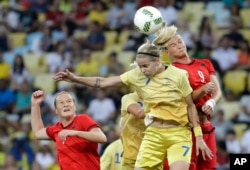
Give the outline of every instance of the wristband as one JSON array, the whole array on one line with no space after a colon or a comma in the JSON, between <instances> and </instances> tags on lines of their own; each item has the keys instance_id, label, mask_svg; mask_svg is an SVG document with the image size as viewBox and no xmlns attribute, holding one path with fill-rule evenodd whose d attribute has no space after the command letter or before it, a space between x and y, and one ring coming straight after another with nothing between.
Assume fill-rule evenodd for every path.
<instances>
[{"instance_id":1,"label":"wristband","mask_svg":"<svg viewBox=\"0 0 250 170\"><path fill-rule=\"evenodd\" d=\"M203 136L202 131L200 126L197 126L193 128L193 130L195 137L202 136L202 134Z\"/></svg>"},{"instance_id":2,"label":"wristband","mask_svg":"<svg viewBox=\"0 0 250 170\"><path fill-rule=\"evenodd\" d=\"M216 103L214 99L209 99L205 104L206 106L210 106L214 112L214 109L216 105Z\"/></svg>"}]
</instances>

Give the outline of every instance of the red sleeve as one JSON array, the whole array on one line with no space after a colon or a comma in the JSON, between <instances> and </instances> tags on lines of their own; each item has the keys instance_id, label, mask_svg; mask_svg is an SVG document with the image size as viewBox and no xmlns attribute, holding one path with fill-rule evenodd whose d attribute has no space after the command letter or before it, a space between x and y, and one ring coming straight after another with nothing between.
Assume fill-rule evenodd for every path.
<instances>
[{"instance_id":1,"label":"red sleeve","mask_svg":"<svg viewBox=\"0 0 250 170\"><path fill-rule=\"evenodd\" d=\"M216 73L216 72L210 60L206 59L205 58L205 63L207 64L205 64L208 70L210 75L215 75Z\"/></svg>"},{"instance_id":2,"label":"red sleeve","mask_svg":"<svg viewBox=\"0 0 250 170\"><path fill-rule=\"evenodd\" d=\"M50 126L46 128L46 132L49 137L54 141L55 141L54 134L55 134L54 131L54 126Z\"/></svg>"},{"instance_id":3,"label":"red sleeve","mask_svg":"<svg viewBox=\"0 0 250 170\"><path fill-rule=\"evenodd\" d=\"M81 126L82 124L83 130L88 131L89 131L93 128L94 128L98 127L99 129L99 125L92 119L86 114L84 114L80 116Z\"/></svg>"}]
</instances>

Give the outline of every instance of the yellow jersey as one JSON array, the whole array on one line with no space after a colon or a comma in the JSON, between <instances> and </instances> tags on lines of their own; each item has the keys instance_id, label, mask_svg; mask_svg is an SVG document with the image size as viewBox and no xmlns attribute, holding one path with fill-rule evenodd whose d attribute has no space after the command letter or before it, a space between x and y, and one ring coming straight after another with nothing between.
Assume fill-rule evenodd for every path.
<instances>
[{"instance_id":1,"label":"yellow jersey","mask_svg":"<svg viewBox=\"0 0 250 170\"><path fill-rule=\"evenodd\" d=\"M188 77L188 73L184 70L183 70L171 65L169 65L164 71L154 76L149 78L142 74L139 67L124 73L120 76L123 83L129 86L134 86L135 90L142 101L143 101L145 110L146 110L145 114L151 114L155 117L165 120L173 120L179 123L184 126L188 123L187 105L184 99L184 97L188 96L193 91L189 83Z\"/></svg>"},{"instance_id":2,"label":"yellow jersey","mask_svg":"<svg viewBox=\"0 0 250 170\"><path fill-rule=\"evenodd\" d=\"M145 127L143 119L140 119L129 113L127 111L128 106L135 103L139 103L142 104L139 99L137 94L134 92L123 96L121 102L121 123L123 128L122 129L122 134L121 134L123 145L123 158L129 159L132 160L136 160L137 155L140 147L143 136L143 133L145 129Z\"/></svg>"},{"instance_id":3,"label":"yellow jersey","mask_svg":"<svg viewBox=\"0 0 250 170\"><path fill-rule=\"evenodd\" d=\"M104 152L102 156L101 157L101 170L121 170L122 168L122 162L121 158L123 150L123 146L121 140L122 139L117 139L108 146L107 147Z\"/></svg>"}]
</instances>

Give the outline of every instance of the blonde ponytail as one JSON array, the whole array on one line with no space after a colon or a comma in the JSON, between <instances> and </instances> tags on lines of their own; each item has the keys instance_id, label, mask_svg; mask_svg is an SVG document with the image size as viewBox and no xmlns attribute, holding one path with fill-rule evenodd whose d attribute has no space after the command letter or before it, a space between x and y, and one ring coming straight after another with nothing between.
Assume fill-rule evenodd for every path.
<instances>
[{"instance_id":1,"label":"blonde ponytail","mask_svg":"<svg viewBox=\"0 0 250 170\"><path fill-rule=\"evenodd\" d=\"M177 27L173 25L171 26L166 26L161 28L156 34L156 38L153 40L153 44L157 46L164 46L164 44L168 43L171 38L175 35L177 34Z\"/></svg>"}]
</instances>

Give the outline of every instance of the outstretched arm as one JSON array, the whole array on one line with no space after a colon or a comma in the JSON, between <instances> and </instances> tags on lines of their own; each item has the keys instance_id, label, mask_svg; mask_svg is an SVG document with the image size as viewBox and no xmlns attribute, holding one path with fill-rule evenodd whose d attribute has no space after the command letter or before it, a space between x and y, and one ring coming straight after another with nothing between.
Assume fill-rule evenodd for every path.
<instances>
[{"instance_id":1,"label":"outstretched arm","mask_svg":"<svg viewBox=\"0 0 250 170\"><path fill-rule=\"evenodd\" d=\"M38 90L32 94L31 103L31 123L32 131L37 139L49 139L49 137L46 132L46 128L44 128L44 125L42 121L41 114L40 105L44 98L44 92L40 90Z\"/></svg>"},{"instance_id":2,"label":"outstretched arm","mask_svg":"<svg viewBox=\"0 0 250 170\"><path fill-rule=\"evenodd\" d=\"M73 83L77 83L88 86L93 87L100 88L104 88L109 87L118 86L122 85L122 82L120 76L108 77L109 78L97 77L82 77L74 75L73 73L68 70L64 71L66 72L59 72L52 78L56 81L65 81Z\"/></svg>"}]
</instances>

